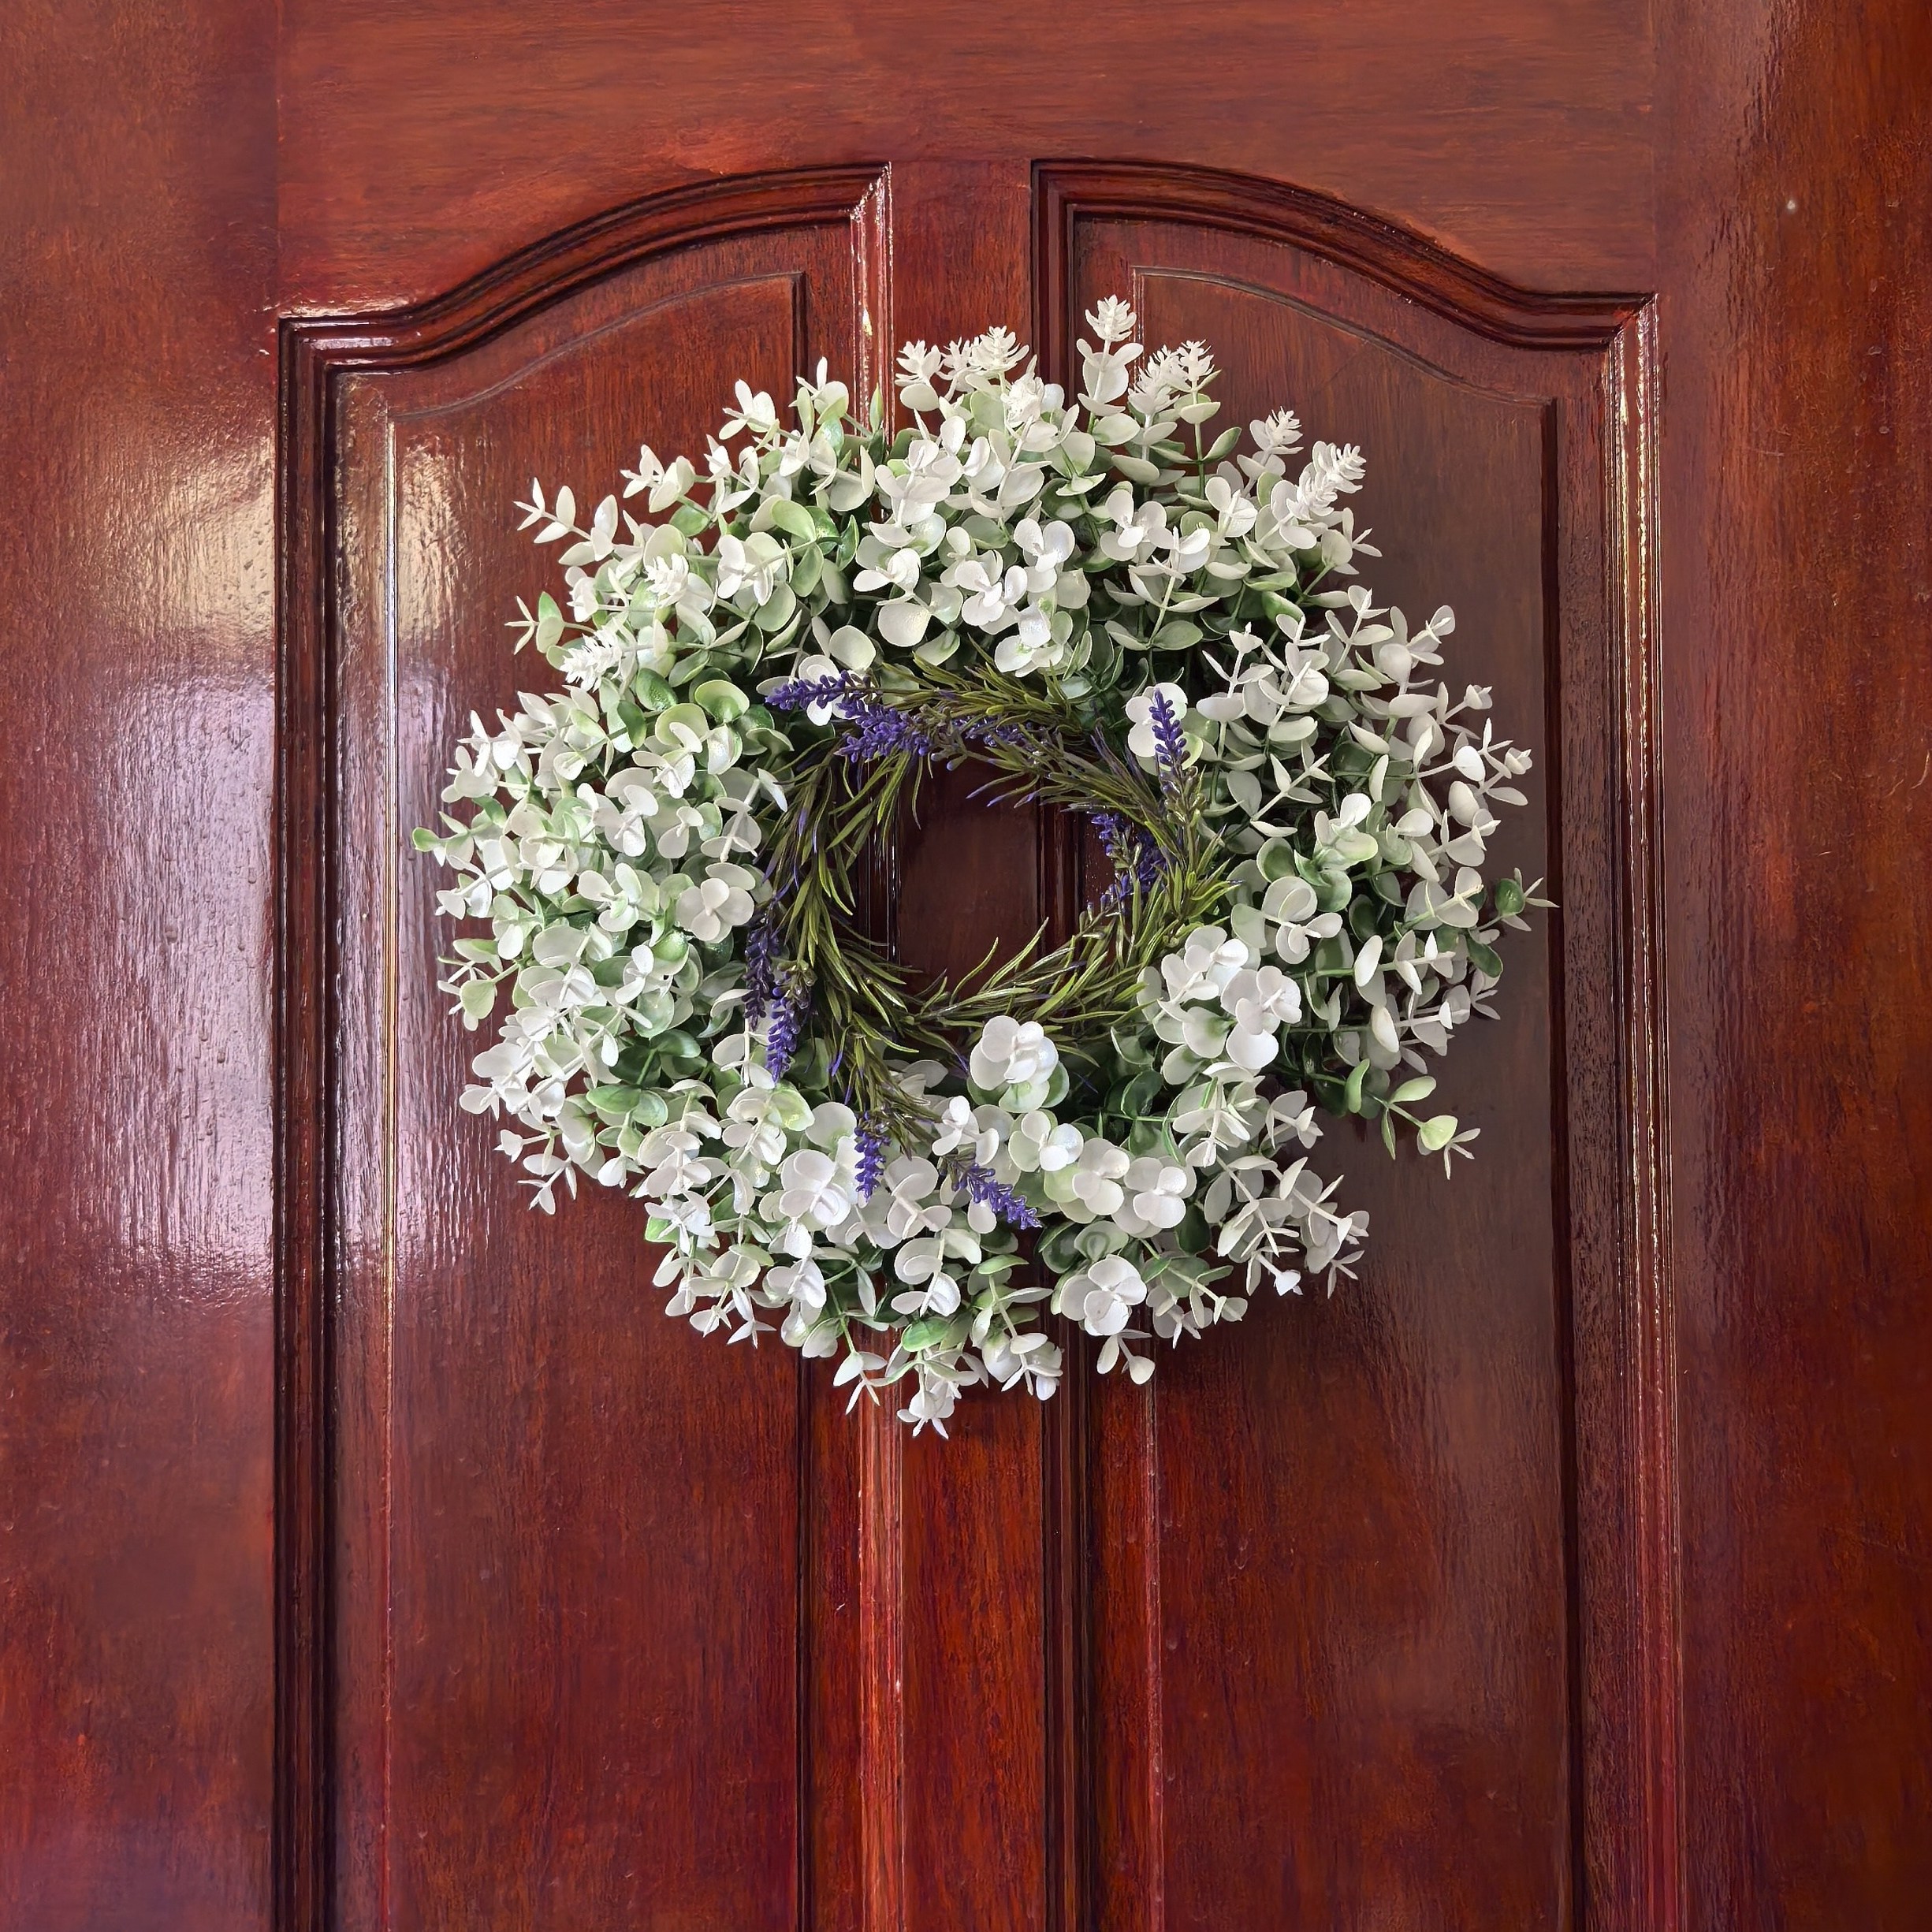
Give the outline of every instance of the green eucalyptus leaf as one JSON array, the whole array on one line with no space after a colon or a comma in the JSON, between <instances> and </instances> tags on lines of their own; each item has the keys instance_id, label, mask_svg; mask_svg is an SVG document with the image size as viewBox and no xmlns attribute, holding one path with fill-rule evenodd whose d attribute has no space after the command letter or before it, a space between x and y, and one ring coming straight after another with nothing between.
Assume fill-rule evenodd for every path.
<instances>
[{"instance_id":1,"label":"green eucalyptus leaf","mask_svg":"<svg viewBox=\"0 0 1932 1932\"><path fill-rule=\"evenodd\" d=\"M1492 947L1466 933L1464 936L1465 947L1472 962L1491 978L1500 978L1503 970L1502 959Z\"/></svg>"},{"instance_id":2,"label":"green eucalyptus leaf","mask_svg":"<svg viewBox=\"0 0 1932 1932\"><path fill-rule=\"evenodd\" d=\"M1364 1059L1354 1067L1346 1082L1345 1090L1345 1110L1352 1114L1361 1112L1364 1083L1370 1070L1370 1063Z\"/></svg>"},{"instance_id":3,"label":"green eucalyptus leaf","mask_svg":"<svg viewBox=\"0 0 1932 1932\"><path fill-rule=\"evenodd\" d=\"M901 1338L902 1346L910 1353L916 1353L955 1339L955 1323L951 1319L929 1317L913 1323L904 1331Z\"/></svg>"},{"instance_id":4,"label":"green eucalyptus leaf","mask_svg":"<svg viewBox=\"0 0 1932 1932\"><path fill-rule=\"evenodd\" d=\"M538 618L534 641L539 650L547 651L555 646L561 638L564 626L562 612L552 596L547 592L539 595L537 605Z\"/></svg>"},{"instance_id":5,"label":"green eucalyptus leaf","mask_svg":"<svg viewBox=\"0 0 1932 1932\"><path fill-rule=\"evenodd\" d=\"M808 508L788 498L767 498L763 512L769 526L806 542L814 542L818 535L817 527Z\"/></svg>"},{"instance_id":6,"label":"green eucalyptus leaf","mask_svg":"<svg viewBox=\"0 0 1932 1932\"><path fill-rule=\"evenodd\" d=\"M720 724L728 724L743 716L750 707L750 699L734 684L725 679L711 679L696 687L691 696L710 718Z\"/></svg>"}]
</instances>

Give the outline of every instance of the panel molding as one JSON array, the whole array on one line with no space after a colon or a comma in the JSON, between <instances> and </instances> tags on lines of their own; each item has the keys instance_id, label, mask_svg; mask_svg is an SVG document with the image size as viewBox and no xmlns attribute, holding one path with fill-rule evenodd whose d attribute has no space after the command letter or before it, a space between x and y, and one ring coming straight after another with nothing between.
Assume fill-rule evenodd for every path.
<instances>
[{"instance_id":1,"label":"panel molding","mask_svg":"<svg viewBox=\"0 0 1932 1932\"><path fill-rule=\"evenodd\" d=\"M882 167L855 166L731 178L653 196L595 218L514 255L450 292L416 307L359 314L285 317L279 341L277 760L275 977L277 1312L274 1903L277 1932L321 1932L330 1924L334 1766L330 1670L337 1271L329 1224L336 1128L331 1096L335 820L337 643L333 624L335 423L341 383L359 371L395 372L449 361L627 269L701 244L848 222L852 233L858 393L879 380L878 345L887 341L888 180Z\"/></svg>"},{"instance_id":2,"label":"panel molding","mask_svg":"<svg viewBox=\"0 0 1932 1932\"><path fill-rule=\"evenodd\" d=\"M1308 190L1229 172L1165 164L1076 161L1042 162L1036 166L1036 285L1040 307L1037 338L1050 367L1063 367L1068 344L1068 270L1075 223L1097 218L1168 221L1249 235L1287 246L1351 270L1493 342L1532 349L1606 348L1651 305L1653 297L1644 294L1543 292L1524 289L1457 256L1418 231Z\"/></svg>"},{"instance_id":3,"label":"panel molding","mask_svg":"<svg viewBox=\"0 0 1932 1932\"><path fill-rule=\"evenodd\" d=\"M1166 221L1245 235L1328 262L1475 337L1588 368L1604 411L1603 586L1613 640L1617 1111L1621 1185L1606 1264L1614 1306L1596 1315L1573 1398L1603 1468L1593 1587L1627 1588L1629 1602L1608 1603L1583 1672L1584 1919L1591 1926L1675 1928L1681 1921L1676 1426L1665 1115L1658 708L1657 344L1649 297L1547 293L1512 286L1443 250L1428 238L1323 197L1275 183L1187 168L1075 162L1038 164L1033 173L1035 340L1048 374L1064 372L1075 322L1070 289L1075 229L1082 221ZM397 371L456 357L579 292L653 256L791 226L851 222L858 313L858 393L884 384L891 368L891 247L887 174L867 166L748 177L674 191L593 218L412 309L285 318L281 330L277 932L276 1923L283 1932L315 1932L330 1924L333 1685L329 1682L333 1271L326 1214L334 1126L329 1114L334 642L332 635L333 424L338 385L358 371ZM1137 1917L1162 1924L1159 1465L1152 1398L1135 1390L1127 1524L1092 1506L1096 1420L1117 1394L1075 1372L1048 1424L1041 1554L1050 1759L1045 1834L1050 1923L1071 1927L1095 1922L1108 1897L1091 1802L1110 1777L1128 1812L1126 1837L1146 1874ZM905 1913L902 1440L888 1414L862 1425L858 1509L862 1611L858 1655L866 1681L859 1744L862 1923L897 1926ZM1145 1559L1144 1660L1126 1660L1130 1684L1100 1676L1089 1632L1100 1540L1127 1529ZM1141 1755L1111 1768L1097 1747L1106 1693L1125 1695ZM1041 901L1065 914L1078 861L1055 843L1042 845ZM812 1869L802 1826L798 1908L808 1923L832 1904ZM813 1779L801 1688L801 1801ZM894 898L889 876L874 888L882 912Z\"/></svg>"},{"instance_id":4,"label":"panel molding","mask_svg":"<svg viewBox=\"0 0 1932 1932\"><path fill-rule=\"evenodd\" d=\"M1606 830L1614 900L1610 990L1567 996L1610 1003L1617 1172L1610 1209L1578 1243L1603 1247L1594 1265L1612 1305L1572 1308L1569 1439L1591 1463L1568 1480L1583 1576L1573 1599L1580 1647L1578 1917L1588 1926L1672 1932L1684 1922L1676 1382L1666 1104L1658 642L1658 356L1655 302L1648 294L1532 292L1505 281L1413 230L1293 185L1186 166L1068 159L1035 166L1035 337L1048 378L1067 380L1073 367L1078 229L1107 221L1217 230L1292 250L1356 276L1483 342L1535 354L1582 374L1602 425L1603 605L1610 642L1606 747L1614 823ZM1141 1446L1115 1478L1146 1525L1141 1581L1148 1681L1150 1764L1160 1754L1159 1491L1151 1394L1122 1426ZM1156 1932L1163 1921L1158 1772L1143 1800L1118 1792L1127 1856L1143 1861L1134 1919ZM1395 353L1415 358L1413 344L1377 335ZM1316 311L1323 321L1361 331L1361 324Z\"/></svg>"}]
</instances>

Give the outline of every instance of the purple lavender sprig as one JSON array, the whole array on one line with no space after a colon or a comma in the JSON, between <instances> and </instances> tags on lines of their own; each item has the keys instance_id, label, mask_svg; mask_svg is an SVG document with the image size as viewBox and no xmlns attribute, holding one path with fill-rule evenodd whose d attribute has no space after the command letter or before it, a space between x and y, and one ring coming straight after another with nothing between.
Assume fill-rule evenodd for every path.
<instances>
[{"instance_id":1,"label":"purple lavender sprig","mask_svg":"<svg viewBox=\"0 0 1932 1932\"><path fill-rule=\"evenodd\" d=\"M784 683L765 695L765 702L770 708L780 710L798 710L818 703L832 703L865 689L862 682L847 672L834 676L815 679L796 679Z\"/></svg>"},{"instance_id":2,"label":"purple lavender sprig","mask_svg":"<svg viewBox=\"0 0 1932 1932\"><path fill-rule=\"evenodd\" d=\"M782 1078L802 1042L805 1024L811 1006L811 987L794 966L784 968L770 1003L765 1047L765 1067L774 1081Z\"/></svg>"},{"instance_id":3,"label":"purple lavender sprig","mask_svg":"<svg viewBox=\"0 0 1932 1932\"><path fill-rule=\"evenodd\" d=\"M1100 839L1106 855L1117 873L1124 869L1123 849L1130 849L1130 836L1136 829L1122 814L1110 810L1094 809L1089 814Z\"/></svg>"},{"instance_id":4,"label":"purple lavender sprig","mask_svg":"<svg viewBox=\"0 0 1932 1932\"><path fill-rule=\"evenodd\" d=\"M763 1020L777 992L782 959L782 943L768 906L756 917L747 929L745 948L745 1013L747 1025L754 1027Z\"/></svg>"},{"instance_id":5,"label":"purple lavender sprig","mask_svg":"<svg viewBox=\"0 0 1932 1932\"><path fill-rule=\"evenodd\" d=\"M1156 687L1150 698L1148 719L1155 741L1156 762L1163 791L1171 794L1180 783L1186 761L1186 744L1184 733L1164 693Z\"/></svg>"},{"instance_id":6,"label":"purple lavender sprig","mask_svg":"<svg viewBox=\"0 0 1932 1932\"><path fill-rule=\"evenodd\" d=\"M842 756L855 761L870 761L899 754L915 757L928 756L938 747L931 730L917 710L891 705L851 673L840 673L836 677L795 679L769 693L765 702L776 710L795 710L820 704L836 705L839 722L845 728L839 748Z\"/></svg>"},{"instance_id":7,"label":"purple lavender sprig","mask_svg":"<svg viewBox=\"0 0 1932 1932\"><path fill-rule=\"evenodd\" d=\"M887 1138L869 1117L860 1122L855 1134L857 1190L861 1201L869 1201L883 1176L886 1160Z\"/></svg>"},{"instance_id":8,"label":"purple lavender sprig","mask_svg":"<svg viewBox=\"0 0 1932 1932\"><path fill-rule=\"evenodd\" d=\"M990 1167L978 1161L955 1165L951 1176L955 1186L963 1187L973 1203L990 1207L998 1216L1018 1230L1036 1229L1040 1225L1039 1216L1011 1186L1000 1182Z\"/></svg>"},{"instance_id":9,"label":"purple lavender sprig","mask_svg":"<svg viewBox=\"0 0 1932 1932\"><path fill-rule=\"evenodd\" d=\"M857 761L869 761L899 754L916 758L929 756L936 748L936 741L916 712L902 709L870 698L862 697L847 702L843 715L849 728L839 747L842 757Z\"/></svg>"},{"instance_id":10,"label":"purple lavender sprig","mask_svg":"<svg viewBox=\"0 0 1932 1932\"><path fill-rule=\"evenodd\" d=\"M1097 810L1089 813L1116 876L1098 901L1100 910L1114 910L1126 903L1137 889L1143 893L1151 891L1168 865L1167 858L1146 829L1113 811Z\"/></svg>"},{"instance_id":11,"label":"purple lavender sprig","mask_svg":"<svg viewBox=\"0 0 1932 1932\"><path fill-rule=\"evenodd\" d=\"M962 736L990 747L1007 747L1032 751L1044 750L1038 735L1032 726L1018 721L979 721L963 727Z\"/></svg>"}]
</instances>

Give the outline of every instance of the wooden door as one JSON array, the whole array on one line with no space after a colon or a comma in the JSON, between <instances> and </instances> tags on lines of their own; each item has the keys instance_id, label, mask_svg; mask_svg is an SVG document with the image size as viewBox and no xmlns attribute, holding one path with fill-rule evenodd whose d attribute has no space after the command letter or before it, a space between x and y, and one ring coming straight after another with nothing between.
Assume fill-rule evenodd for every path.
<instances>
[{"instance_id":1,"label":"wooden door","mask_svg":"<svg viewBox=\"0 0 1932 1932\"><path fill-rule=\"evenodd\" d=\"M147 942L147 1024L207 1091L143 1074L116 1019L84 1052L35 1041L28 1085L64 1073L51 1122L117 1095L147 1137L89 1156L76 1196L23 1189L11 1464L42 1509L22 1537L0 1710L18 1728L0 1926L850 1929L1907 1926L1928 1896L1923 1102L1897 1070L1929 1042L1910 940L1924 480L1894 458L1929 408L1886 345L1922 322L1932 275L1902 248L1930 181L1902 75L1930 68L1923 21L1874 23L1891 78L1874 80L1819 9L493 9L194 0L199 48L141 40L105 125L150 173L145 119L180 139L190 208L124 311L153 335L130 469L35 487L147 531L174 576L98 561L63 525L58 552L88 609L133 601L118 657L39 698L60 756L133 731L99 696L173 691L99 806L78 816L96 868L32 896L4 998L54 967L113 902ZM1094 1374L1075 1335L1052 1402L968 1398L945 1439L846 1411L826 1365L666 1320L637 1203L590 1189L553 1220L455 1103L474 1043L437 994L436 881L408 833L432 816L463 720L510 705L544 667L512 656L503 620L545 567L513 529L532 472L593 501L641 441L696 452L737 378L780 393L821 356L865 393L899 344L1007 323L1063 376L1081 313L1100 295L1133 300L1148 341L1215 346L1230 419L1297 408L1312 435L1361 443L1390 597L1453 604L1454 676L1494 685L1539 762L1504 863L1549 877L1559 910L1515 944L1501 1018L1451 1058L1456 1111L1483 1130L1454 1184L1331 1126L1322 1151L1374 1235L1359 1280L1250 1316L1164 1362L1152 1386ZM1042 923L1063 925L1098 882L1079 839L1048 816L987 807L968 773L878 858L877 909L903 958L962 966ZM20 446L50 460L95 366L43 296L28 363L55 402ZM110 819L158 816L156 864L136 864Z\"/></svg>"}]
</instances>

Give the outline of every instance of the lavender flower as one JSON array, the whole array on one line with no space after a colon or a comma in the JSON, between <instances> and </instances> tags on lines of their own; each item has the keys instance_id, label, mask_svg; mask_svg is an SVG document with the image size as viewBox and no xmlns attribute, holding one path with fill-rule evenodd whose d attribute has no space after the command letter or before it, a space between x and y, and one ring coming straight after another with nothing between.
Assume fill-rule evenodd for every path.
<instances>
[{"instance_id":1,"label":"lavender flower","mask_svg":"<svg viewBox=\"0 0 1932 1932\"><path fill-rule=\"evenodd\" d=\"M858 761L872 761L897 754L923 758L932 753L936 743L916 712L901 709L863 694L847 700L842 715L851 728L839 745L841 756Z\"/></svg>"},{"instance_id":2,"label":"lavender flower","mask_svg":"<svg viewBox=\"0 0 1932 1932\"><path fill-rule=\"evenodd\" d=\"M769 915L769 907L755 918L747 930L745 947L745 1011L747 1025L755 1027L764 1018L777 991L782 943Z\"/></svg>"},{"instance_id":3,"label":"lavender flower","mask_svg":"<svg viewBox=\"0 0 1932 1932\"><path fill-rule=\"evenodd\" d=\"M855 1136L857 1190L861 1201L869 1201L882 1176L886 1161L887 1141L870 1119L860 1122Z\"/></svg>"},{"instance_id":4,"label":"lavender flower","mask_svg":"<svg viewBox=\"0 0 1932 1932\"><path fill-rule=\"evenodd\" d=\"M784 969L771 1002L765 1046L765 1066L774 1081L783 1078L802 1040L805 1023L811 1005L810 988L792 967Z\"/></svg>"},{"instance_id":5,"label":"lavender flower","mask_svg":"<svg viewBox=\"0 0 1932 1932\"><path fill-rule=\"evenodd\" d=\"M1117 872L1122 869L1122 847L1133 829L1124 815L1110 810L1095 810L1089 814L1101 839L1106 855Z\"/></svg>"},{"instance_id":6,"label":"lavender flower","mask_svg":"<svg viewBox=\"0 0 1932 1932\"><path fill-rule=\"evenodd\" d=\"M1156 756L1163 790L1171 792L1178 783L1185 765L1186 746L1182 729L1164 692L1156 685L1150 698L1148 715L1156 745Z\"/></svg>"},{"instance_id":7,"label":"lavender flower","mask_svg":"<svg viewBox=\"0 0 1932 1932\"><path fill-rule=\"evenodd\" d=\"M1145 828L1111 811L1096 811L1090 814L1116 876L1097 902L1102 910L1113 910L1125 903L1137 889L1144 893L1152 889L1167 866L1167 857Z\"/></svg>"},{"instance_id":8,"label":"lavender flower","mask_svg":"<svg viewBox=\"0 0 1932 1932\"><path fill-rule=\"evenodd\" d=\"M841 755L855 761L869 761L898 754L924 758L936 749L933 735L916 710L896 707L882 699L851 673L841 673L836 677L792 680L768 694L766 702L773 709L795 710L820 704L836 705L839 723L847 728L839 747Z\"/></svg>"},{"instance_id":9,"label":"lavender flower","mask_svg":"<svg viewBox=\"0 0 1932 1932\"><path fill-rule=\"evenodd\" d=\"M975 722L964 728L963 736L988 746L1016 747L1028 750L1043 750L1038 735L1031 726L1020 722Z\"/></svg>"},{"instance_id":10,"label":"lavender flower","mask_svg":"<svg viewBox=\"0 0 1932 1932\"><path fill-rule=\"evenodd\" d=\"M997 1215L1016 1229L1037 1229L1040 1224L1038 1215L1011 1186L999 1181L990 1167L975 1161L956 1169L953 1176L956 1185L964 1187L973 1202L991 1208Z\"/></svg>"},{"instance_id":11,"label":"lavender flower","mask_svg":"<svg viewBox=\"0 0 1932 1932\"><path fill-rule=\"evenodd\" d=\"M799 710L815 704L836 702L864 688L862 682L849 673L841 673L834 677L793 679L766 694L765 702L770 708L780 710Z\"/></svg>"}]
</instances>

